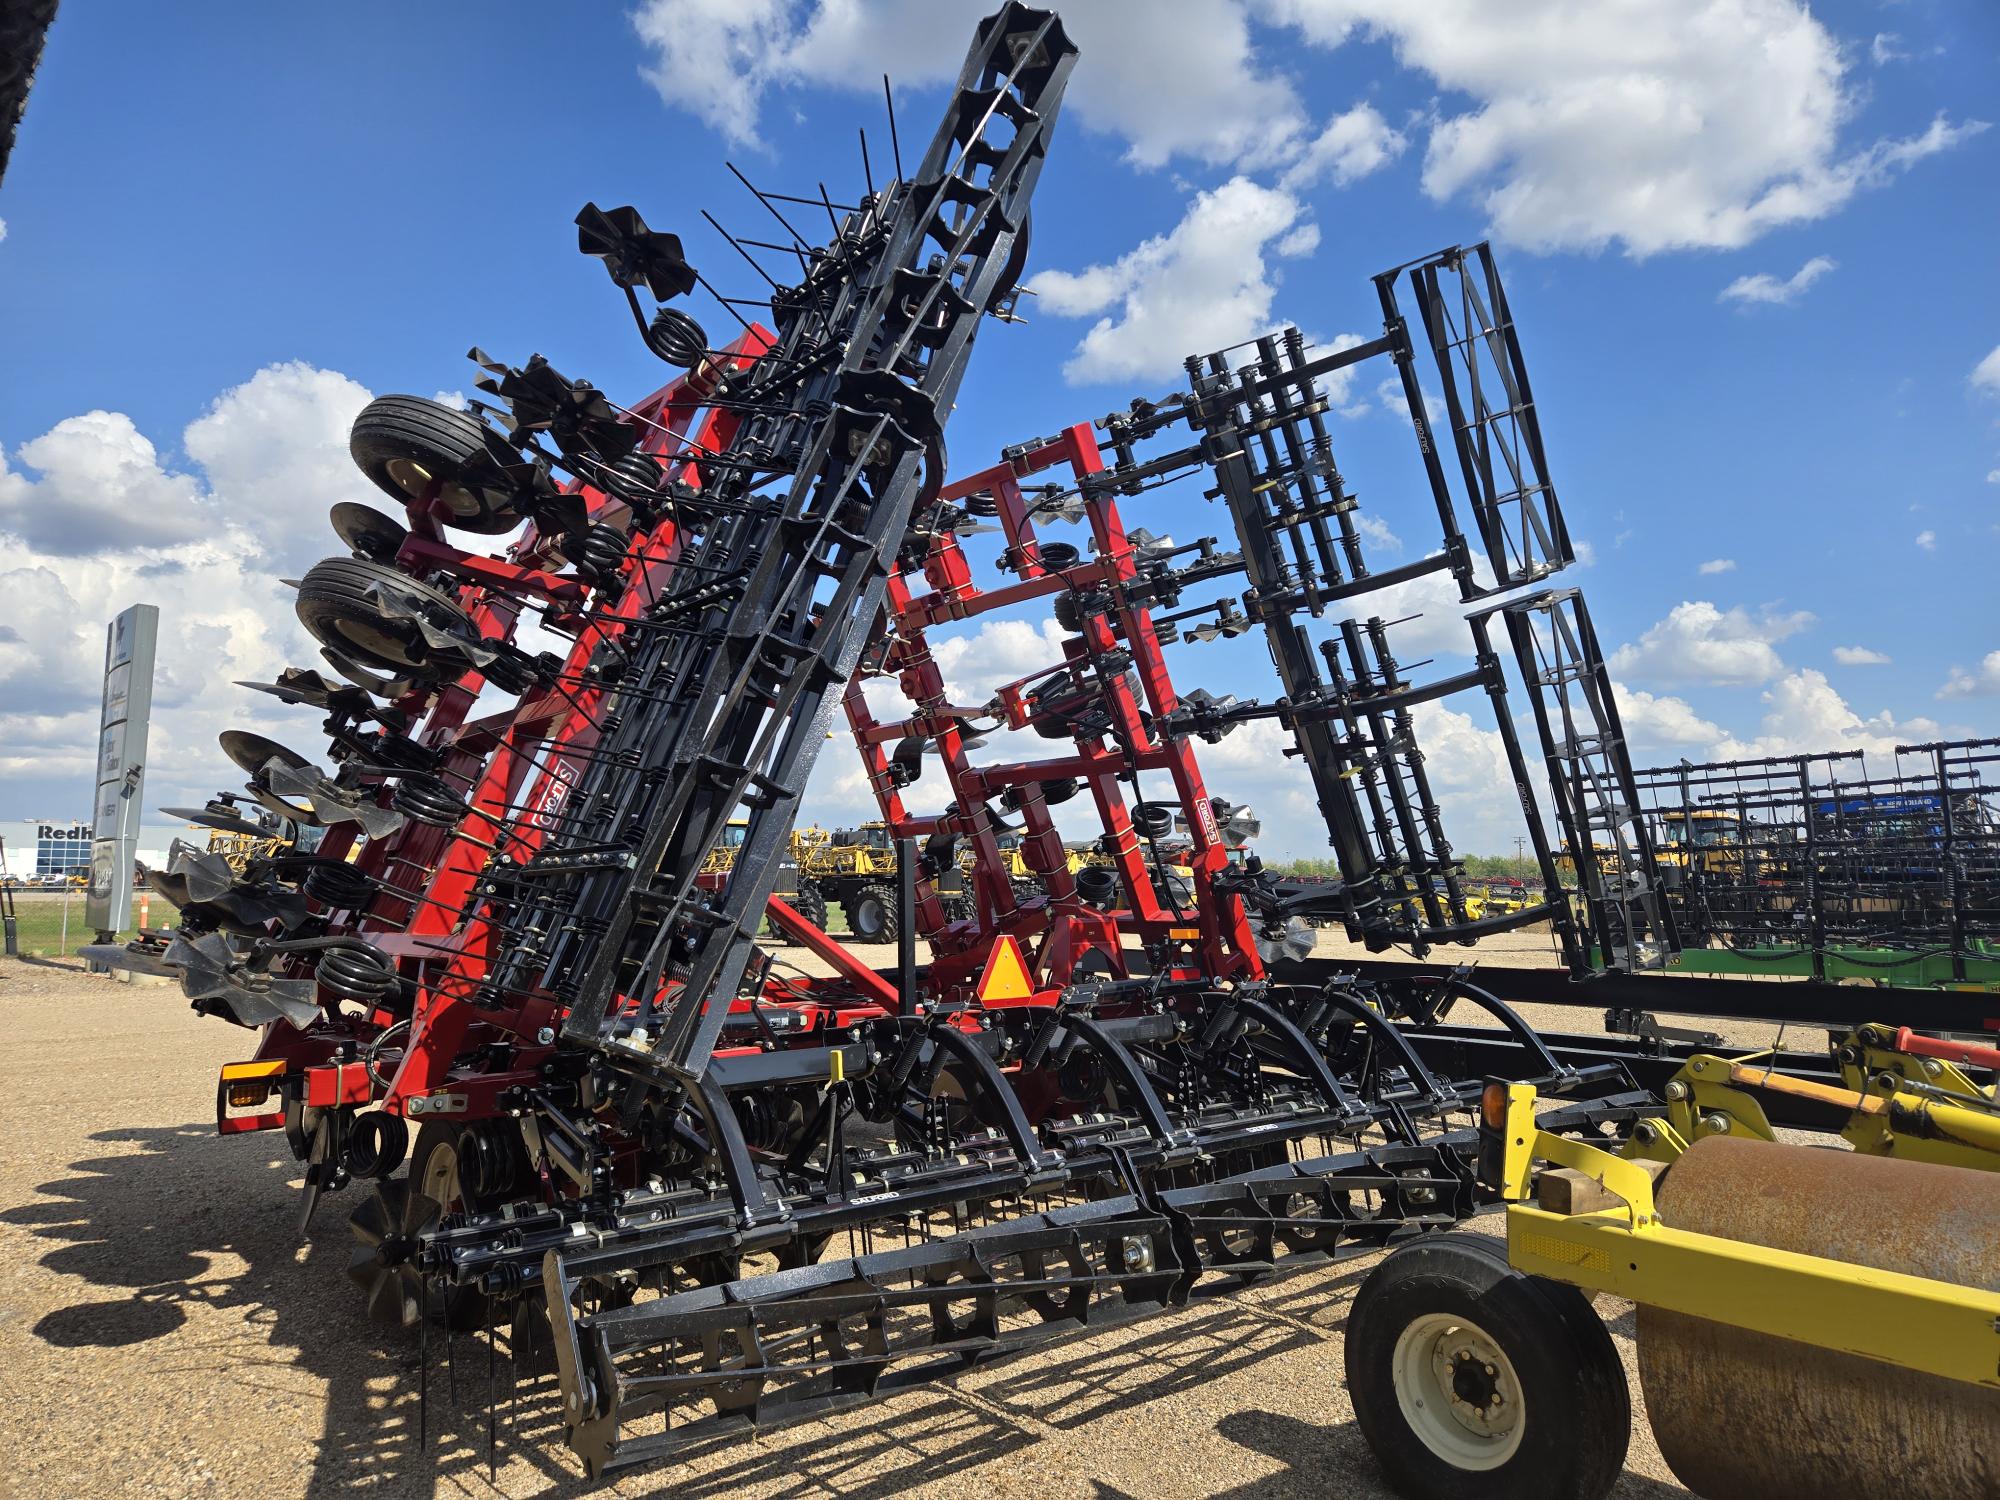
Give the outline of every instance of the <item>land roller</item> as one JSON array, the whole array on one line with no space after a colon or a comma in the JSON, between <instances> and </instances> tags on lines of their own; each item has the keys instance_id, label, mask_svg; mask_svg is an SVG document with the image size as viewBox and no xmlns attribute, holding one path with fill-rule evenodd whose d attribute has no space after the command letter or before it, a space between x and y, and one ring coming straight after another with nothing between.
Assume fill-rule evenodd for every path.
<instances>
[{"instance_id":1,"label":"land roller","mask_svg":"<svg viewBox=\"0 0 2000 1500\"><path fill-rule=\"evenodd\" d=\"M1897 1486L1924 1493L1982 1495L2000 1491L2000 1357L1987 1360L1984 1385L1953 1377L1944 1362L1904 1365L1846 1349L1870 1347L1869 1330L1844 1331L1813 1309L1795 1329L1811 1343L1642 1302L1637 1317L1639 1359L1649 1421L1666 1461L1690 1488L1720 1500L1794 1500ZM1821 1148L1720 1137L1696 1143L1667 1174L1656 1198L1663 1222L1692 1233L1838 1264L1863 1281L1871 1269L1940 1285L1974 1322L1983 1310L2000 1317L2000 1174ZM1975 1291L1994 1294L1984 1301L1959 1294Z\"/></svg>"},{"instance_id":2,"label":"land roller","mask_svg":"<svg viewBox=\"0 0 2000 1500\"><path fill-rule=\"evenodd\" d=\"M1483 1101L1483 1170L1507 1205L1505 1242L1460 1236L1395 1249L1360 1288L1346 1358L1358 1419L1399 1490L1410 1497L1551 1495L1590 1500L1609 1492L1623 1463L1632 1406L1623 1368L1585 1293L1610 1292L1633 1301L1645 1413L1666 1463L1690 1489L1713 1500L1785 1500L1898 1490L1985 1496L2000 1493L2000 1147L1992 1089L1965 1083L1934 1103L1959 1166L1897 1156L1898 1136L1873 1136L1860 1147L1775 1141L1752 1094L1770 1083L1872 1116L1894 1079L1869 1092L1785 1080L1753 1061L1725 1066L1744 1090L1733 1113L1718 1095L1691 1121L1661 1115L1636 1127L1621 1155L1537 1130L1532 1090L1493 1082ZM1938 1128L1905 1106L1901 1119L1916 1144ZM1864 1028L1840 1049L1854 1056L1887 1028ZM1687 1074L1716 1073L1724 1059L1694 1058ZM1968 1050L1991 1067L2000 1055L1977 1046ZM1873 1066L1893 1056L1879 1045L1866 1051Z\"/></svg>"},{"instance_id":3,"label":"land roller","mask_svg":"<svg viewBox=\"0 0 2000 1500\"><path fill-rule=\"evenodd\" d=\"M432 1349L486 1342L489 1459L500 1443L494 1396L544 1379L575 1461L596 1477L732 1433L818 1418L923 1381L1269 1280L1387 1251L1353 1303L1347 1341L1355 1408L1390 1480L1409 1496L1599 1496L1622 1468L1631 1396L1589 1292L1638 1301L1647 1398L1674 1466L1717 1495L1922 1480L1934 1494L1994 1493L1994 1113L1988 1054L1901 1028L1979 1031L1991 1008L1980 995L1668 979L1690 903L1668 899L1606 663L1581 592L1550 581L1574 560L1512 314L1489 246L1448 246L1373 278L1369 339L1316 348L1296 326L1188 358L1178 384L954 467L943 430L960 401L1003 402L1006 388L964 386L976 332L1016 321L1034 192L1077 53L1055 14L1010 2L981 23L929 144L864 160L851 203L821 192L828 241L762 270L768 326L717 300L738 329L718 348L680 303L712 284L632 207L583 206L577 243L606 268L669 383L626 405L548 365L484 354L469 410L387 395L354 423L356 474L398 513L342 502L329 519L345 549L302 575L297 610L325 661L248 687L322 716L323 756L238 730L221 747L248 782L194 815L241 835L243 798L288 831L235 861L183 843L151 880L180 918L92 958L177 979L196 1010L256 1034L217 1082L219 1134L279 1133L301 1166L300 1232L332 1195L350 1194L351 1273L368 1316L413 1333L426 1414ZM1840 1028L1835 1047L1726 1059L1675 1039L1541 1031L1515 1007L1536 976L1438 959L1533 925L1562 957L1559 1000L1640 1008L1711 996ZM1514 902L1483 902L1455 851L1419 732L1434 703L1488 721L1537 875ZM881 833L859 926L896 944L879 967L832 935L795 823L835 715L844 718ZM1286 881L1246 846L1256 820L1208 791L1202 756L1249 725L1282 742L1334 874ZM1336 457L1328 387L1358 377L1400 383L1411 428L1403 506L1364 516ZM1040 609L1054 621L1022 675L969 690L946 674L951 631ZM1260 631L1279 690L1266 698L1180 686L1168 658ZM1463 667L1436 669L1379 592L1428 579L1464 608ZM1135 517L1176 493L1218 533L1176 542ZM1411 962L1315 958L1314 925ZM1368 554L1381 521L1436 542L1378 568ZM792 235L800 200L749 189ZM1778 1142L1794 1129L1843 1138L1848 1154Z\"/></svg>"}]
</instances>

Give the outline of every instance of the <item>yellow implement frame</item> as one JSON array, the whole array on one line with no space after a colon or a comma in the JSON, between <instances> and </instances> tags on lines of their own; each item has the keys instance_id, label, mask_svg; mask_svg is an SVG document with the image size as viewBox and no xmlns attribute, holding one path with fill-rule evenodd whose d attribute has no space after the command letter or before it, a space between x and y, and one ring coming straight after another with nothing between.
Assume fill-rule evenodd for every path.
<instances>
[{"instance_id":1,"label":"yellow implement frame","mask_svg":"<svg viewBox=\"0 0 2000 1500\"><path fill-rule=\"evenodd\" d=\"M1519 1270L1591 1291L1608 1291L1638 1303L1967 1383L2000 1389L2000 1294L1676 1229L1660 1220L1654 1201L1652 1175L1636 1162L1536 1129L1532 1086L1493 1084L1505 1090L1501 1167L1509 1262ZM1527 1202L1536 1162L1549 1162L1581 1172L1620 1200L1620 1207L1575 1214L1550 1213Z\"/></svg>"},{"instance_id":2,"label":"yellow implement frame","mask_svg":"<svg viewBox=\"0 0 2000 1500\"><path fill-rule=\"evenodd\" d=\"M1910 1054L1891 1045L1888 1027L1861 1026L1833 1050L1843 1078L1841 1086L1777 1073L1764 1052L1731 1058L1706 1054L1693 1055L1666 1088L1661 1116L1640 1123L1623 1155L1669 1163L1694 1140L1720 1134L1766 1140L1777 1139L1759 1097L1781 1095L1846 1110L1849 1117L1840 1134L1859 1152L1986 1171L2000 1170L2000 1102L1952 1062Z\"/></svg>"},{"instance_id":3,"label":"yellow implement frame","mask_svg":"<svg viewBox=\"0 0 2000 1500\"><path fill-rule=\"evenodd\" d=\"M280 836L259 837L216 830L208 833L206 852L221 854L234 874L242 875L252 860L274 858L289 851L292 846L291 840Z\"/></svg>"}]
</instances>

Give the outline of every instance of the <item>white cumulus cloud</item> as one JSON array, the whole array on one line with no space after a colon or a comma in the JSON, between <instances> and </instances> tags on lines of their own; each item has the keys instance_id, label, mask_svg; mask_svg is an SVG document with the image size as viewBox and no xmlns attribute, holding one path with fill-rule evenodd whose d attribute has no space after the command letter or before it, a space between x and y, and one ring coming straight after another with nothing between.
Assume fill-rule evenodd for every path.
<instances>
[{"instance_id":1,"label":"white cumulus cloud","mask_svg":"<svg viewBox=\"0 0 2000 1500\"><path fill-rule=\"evenodd\" d=\"M1067 317L1098 316L1063 369L1072 384L1173 376L1187 355L1218 349L1269 329L1277 281L1265 255L1279 256L1304 212L1298 198L1239 175L1210 191L1197 194L1174 230L1147 240L1112 263L1093 265L1079 271L1046 270L1028 281L1044 312Z\"/></svg>"},{"instance_id":2,"label":"white cumulus cloud","mask_svg":"<svg viewBox=\"0 0 2000 1500\"><path fill-rule=\"evenodd\" d=\"M1387 40L1401 64L1430 76L1448 100L1430 133L1423 160L1423 188L1439 202L1465 196L1481 205L1497 235L1534 250L1595 249L1616 243L1637 257L1674 249L1740 247L1779 226L1821 219L1925 157L1947 150L1985 126L1979 121L1952 124L1941 115L1919 134L1858 145L1842 138L1857 106L1840 43L1800 0L1627 0L1614 5L1579 6L1572 0L1424 0L1258 0L1264 13L1328 47L1358 36Z\"/></svg>"},{"instance_id":3,"label":"white cumulus cloud","mask_svg":"<svg viewBox=\"0 0 2000 1500\"><path fill-rule=\"evenodd\" d=\"M1713 748L1716 759L1730 759L1807 754L1836 749L1861 749L1872 755L1890 755L1898 744L1936 738L1941 732L1937 722L1921 717L1899 722L1887 709L1867 717L1854 710L1817 669L1805 669L1780 676L1761 696L1766 708L1757 736L1747 739L1725 737Z\"/></svg>"},{"instance_id":4,"label":"white cumulus cloud","mask_svg":"<svg viewBox=\"0 0 2000 1500\"><path fill-rule=\"evenodd\" d=\"M1297 190L1323 179L1343 187L1386 166L1406 149L1408 139L1370 105L1362 104L1335 116L1286 170L1281 180L1283 186Z\"/></svg>"},{"instance_id":5,"label":"white cumulus cloud","mask_svg":"<svg viewBox=\"0 0 2000 1500\"><path fill-rule=\"evenodd\" d=\"M1738 565L1734 559L1726 558L1706 560L1698 566L1698 574L1705 576L1719 575L1735 571Z\"/></svg>"},{"instance_id":6,"label":"white cumulus cloud","mask_svg":"<svg viewBox=\"0 0 2000 1500\"><path fill-rule=\"evenodd\" d=\"M1957 666L1951 668L1947 681L1939 690L1936 696L1941 699L1955 699L2000 694L2000 649L1985 655L1974 669L1970 670Z\"/></svg>"},{"instance_id":7,"label":"white cumulus cloud","mask_svg":"<svg viewBox=\"0 0 2000 1500\"><path fill-rule=\"evenodd\" d=\"M1916 547L1925 551L1935 551L1936 545L1936 534L1934 530L1924 529L1919 532L1914 539Z\"/></svg>"},{"instance_id":8,"label":"white cumulus cloud","mask_svg":"<svg viewBox=\"0 0 2000 1500\"><path fill-rule=\"evenodd\" d=\"M1621 722L1634 749L1639 751L1682 750L1686 747L1708 745L1724 736L1721 726L1701 716L1686 700L1676 696L1655 694L1614 681L1614 694Z\"/></svg>"},{"instance_id":9,"label":"white cumulus cloud","mask_svg":"<svg viewBox=\"0 0 2000 1500\"><path fill-rule=\"evenodd\" d=\"M1866 646L1834 646L1832 654L1838 664L1846 666L1885 665L1891 664L1891 656Z\"/></svg>"},{"instance_id":10,"label":"white cumulus cloud","mask_svg":"<svg viewBox=\"0 0 2000 1500\"><path fill-rule=\"evenodd\" d=\"M361 477L348 451L348 436L354 418L373 396L369 390L343 374L294 361L261 369L250 380L218 397L183 433L183 448L205 473L213 506L249 531L286 566L305 566L333 550L325 514L335 502L373 497L377 492Z\"/></svg>"},{"instance_id":11,"label":"white cumulus cloud","mask_svg":"<svg viewBox=\"0 0 2000 1500\"><path fill-rule=\"evenodd\" d=\"M1837 268L1837 262L1826 256L1815 256L1808 260L1790 277L1782 280L1768 273L1759 273L1737 277L1718 294L1718 301L1733 301L1745 304L1757 303L1787 305L1793 302L1818 279Z\"/></svg>"},{"instance_id":12,"label":"white cumulus cloud","mask_svg":"<svg viewBox=\"0 0 2000 1500\"><path fill-rule=\"evenodd\" d=\"M978 21L995 8L989 0L817 0L804 6L784 0L644 0L631 17L649 57L641 71L669 106L690 112L734 143L758 145L763 98L770 89L819 84L877 96L885 70L900 88L955 79ZM1234 0L1155 0L1141 9L1126 5L1064 6L1060 19L1081 53L1065 97L1065 111L1090 128L1122 137L1134 164L1154 168L1179 155L1211 163L1265 164L1293 151L1308 125L1291 83L1257 56L1246 11ZM902 121L906 161L928 136L930 120Z\"/></svg>"},{"instance_id":13,"label":"white cumulus cloud","mask_svg":"<svg viewBox=\"0 0 2000 1500\"><path fill-rule=\"evenodd\" d=\"M0 454L0 531L9 532L34 550L50 556L73 557L113 547L168 547L193 541L210 531L217 519L195 479L167 472L160 465L157 450L124 413L95 410L61 420L47 432L20 445L14 457L28 470L39 471L39 480L9 469Z\"/></svg>"},{"instance_id":14,"label":"white cumulus cloud","mask_svg":"<svg viewBox=\"0 0 2000 1500\"><path fill-rule=\"evenodd\" d=\"M2000 395L2000 345L1996 345L1975 367L1968 378L1974 388L1993 395Z\"/></svg>"},{"instance_id":15,"label":"white cumulus cloud","mask_svg":"<svg viewBox=\"0 0 2000 1500\"><path fill-rule=\"evenodd\" d=\"M1808 612L1778 613L1766 610L1755 615L1739 607L1725 611L1706 600L1682 602L1634 642L1621 646L1609 659L1612 670L1627 678L1663 684L1690 683L1747 684L1768 682L1786 670L1775 644L1811 625L1815 618Z\"/></svg>"}]
</instances>

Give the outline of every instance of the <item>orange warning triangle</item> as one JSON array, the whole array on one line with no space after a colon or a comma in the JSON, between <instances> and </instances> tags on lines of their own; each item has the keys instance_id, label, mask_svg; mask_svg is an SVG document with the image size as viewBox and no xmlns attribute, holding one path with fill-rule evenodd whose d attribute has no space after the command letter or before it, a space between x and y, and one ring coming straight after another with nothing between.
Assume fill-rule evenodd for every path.
<instances>
[{"instance_id":1,"label":"orange warning triangle","mask_svg":"<svg viewBox=\"0 0 2000 1500\"><path fill-rule=\"evenodd\" d=\"M1018 943L1012 936L1002 934L993 948L976 988L976 998L983 1003L1031 998L1034 987Z\"/></svg>"}]
</instances>

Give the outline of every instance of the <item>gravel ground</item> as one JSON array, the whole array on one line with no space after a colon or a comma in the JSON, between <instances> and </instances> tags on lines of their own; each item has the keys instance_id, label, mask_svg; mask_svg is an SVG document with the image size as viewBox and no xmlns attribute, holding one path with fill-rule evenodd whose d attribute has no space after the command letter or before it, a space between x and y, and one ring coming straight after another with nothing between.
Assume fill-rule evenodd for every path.
<instances>
[{"instance_id":1,"label":"gravel ground","mask_svg":"<svg viewBox=\"0 0 2000 1500\"><path fill-rule=\"evenodd\" d=\"M560 1441L551 1378L523 1388L511 1420L501 1407L498 1479L488 1480L485 1443L485 1344L475 1336L456 1340L456 1408L439 1347L432 1347L429 1451L417 1450L417 1349L368 1325L344 1272L351 1191L324 1204L308 1242L295 1237L296 1169L276 1135L217 1139L210 1118L217 1065L250 1052L249 1035L190 1013L174 988L133 987L52 965L0 964L0 1364L0 1406L13 1439L0 1494L26 1496L455 1496L572 1494L588 1488ZM1225 1497L1388 1496L1342 1389L1342 1333L1349 1300L1372 1260L1299 1274L1132 1327L1067 1344L833 1419L736 1442L607 1485L616 1495L841 1496ZM1640 1421L1618 1497L1679 1495ZM1631 1367L1630 1306L1599 1305ZM1564 1011L1537 1019L1571 1029L1594 1028L1594 1012ZM1732 1039L1767 1045L1768 1027Z\"/></svg>"}]
</instances>

